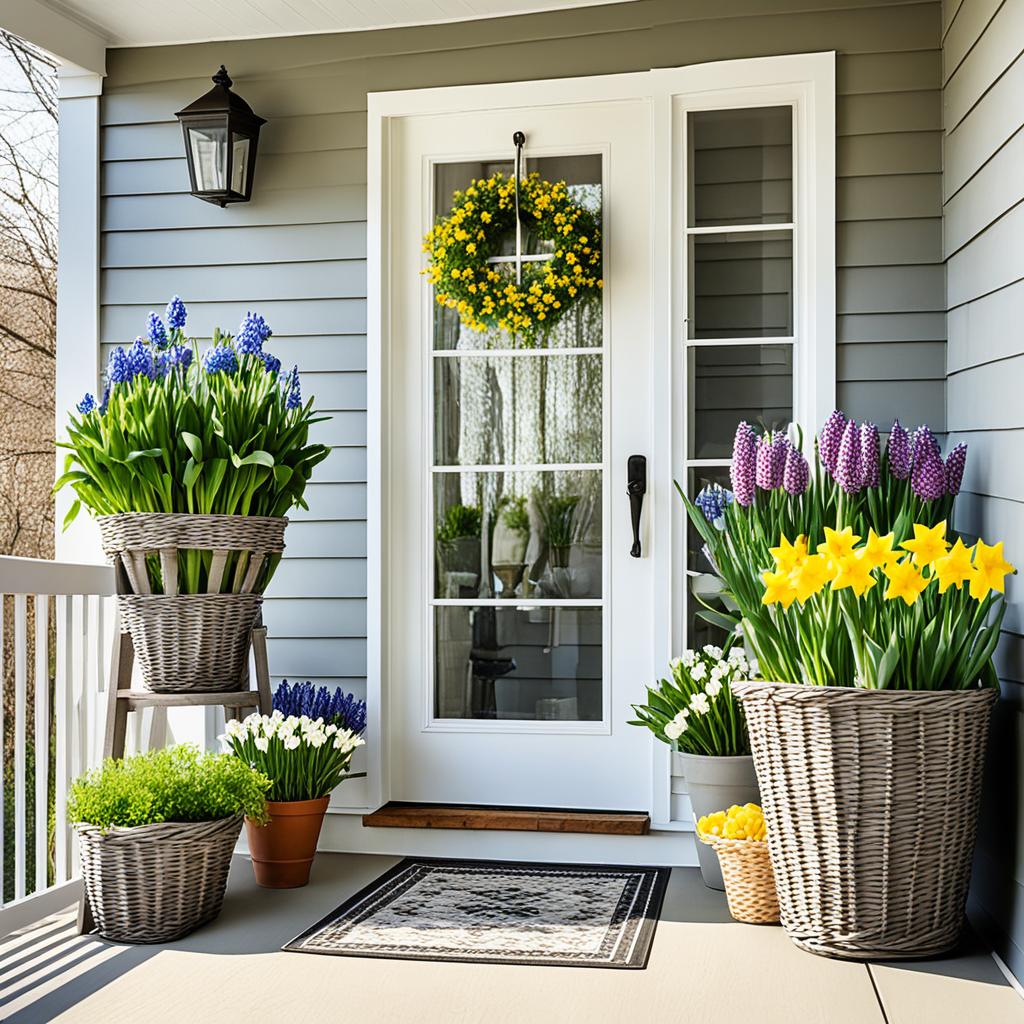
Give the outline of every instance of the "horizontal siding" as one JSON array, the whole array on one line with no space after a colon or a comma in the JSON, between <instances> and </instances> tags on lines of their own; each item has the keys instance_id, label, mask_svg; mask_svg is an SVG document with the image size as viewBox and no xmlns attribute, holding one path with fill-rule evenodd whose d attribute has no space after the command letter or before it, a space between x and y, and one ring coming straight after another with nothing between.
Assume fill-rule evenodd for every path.
<instances>
[{"instance_id":1,"label":"horizontal siding","mask_svg":"<svg viewBox=\"0 0 1024 1024\"><path fill-rule=\"evenodd\" d=\"M990 541L1004 541L1009 560L1024 564L1024 406L1021 401L1024 365L1024 117L1024 4L991 0L946 1L943 50L944 186L944 226L948 309L947 385L949 441L965 441L971 450L956 513L957 529ZM1006 698L996 712L981 821L992 820L1010 800L1014 807L1009 820L1017 835L1007 835L1004 828L983 826L980 832L970 901L980 927L1019 977L1024 977L1024 913L1019 898L1024 880L1024 816L1018 814L1024 671L1024 582L1017 576L1007 578L1003 636L995 659Z\"/></svg>"}]
</instances>

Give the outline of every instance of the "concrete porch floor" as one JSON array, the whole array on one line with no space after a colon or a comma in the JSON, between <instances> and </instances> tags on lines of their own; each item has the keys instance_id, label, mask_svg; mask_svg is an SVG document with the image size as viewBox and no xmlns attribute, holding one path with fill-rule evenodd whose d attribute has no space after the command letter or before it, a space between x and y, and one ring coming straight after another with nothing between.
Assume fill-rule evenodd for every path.
<instances>
[{"instance_id":1,"label":"concrete porch floor","mask_svg":"<svg viewBox=\"0 0 1024 1024\"><path fill-rule=\"evenodd\" d=\"M343 958L281 952L278 947L398 861L391 856L320 854L307 889L274 892L256 887L248 860L236 856L223 912L217 921L179 942L163 946L121 946L74 935L73 913L58 914L0 942L0 1019L12 1024L58 1021L82 1024L213 1022L234 1024L308 1020L488 1024L660 1021L700 1024L729 1017L773 1024L961 1024L971 1020L1024 1024L1024 1003L1006 982L989 955L970 937L955 955L935 961L867 966L815 957L793 948L780 928L741 925L730 920L722 896L703 887L697 869L674 868L647 969L642 971L440 963Z\"/></svg>"}]
</instances>

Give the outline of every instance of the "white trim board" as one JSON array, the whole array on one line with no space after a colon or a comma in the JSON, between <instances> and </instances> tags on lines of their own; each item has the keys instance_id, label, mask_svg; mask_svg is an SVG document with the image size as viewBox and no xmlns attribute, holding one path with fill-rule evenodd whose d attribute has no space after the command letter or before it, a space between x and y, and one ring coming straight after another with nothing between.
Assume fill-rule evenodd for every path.
<instances>
[{"instance_id":1,"label":"white trim board","mask_svg":"<svg viewBox=\"0 0 1024 1024\"><path fill-rule=\"evenodd\" d=\"M655 127L651 174L655 193L652 224L665 227L651 238L657 264L672 268L653 283L657 378L654 383L656 435L668 439L664 451L657 451L645 509L657 559L658 617L653 626L654 648L665 662L680 648L683 617L681 574L673 571L684 542L684 513L672 490L671 477L680 474L683 458L678 363L681 352L681 257L675 244L682 201L673 178L681 112L689 109L791 104L795 110L794 179L799 184L793 218L798 227L799 252L794 254L795 336L814 341L800 353L794 372L794 416L806 424L820 422L835 404L835 54L830 52L741 60L617 75L377 93L368 96L368 406L370 463L368 561L368 698L372 709L369 742L374 797L384 803L389 797L386 717L389 699L386 570L388 495L382 492L395 439L390 437L384 415L388 383L388 191L390 127L393 120L407 116L459 114L535 106L551 107L642 99L649 103ZM671 822L668 750L651 739L654 824Z\"/></svg>"}]
</instances>

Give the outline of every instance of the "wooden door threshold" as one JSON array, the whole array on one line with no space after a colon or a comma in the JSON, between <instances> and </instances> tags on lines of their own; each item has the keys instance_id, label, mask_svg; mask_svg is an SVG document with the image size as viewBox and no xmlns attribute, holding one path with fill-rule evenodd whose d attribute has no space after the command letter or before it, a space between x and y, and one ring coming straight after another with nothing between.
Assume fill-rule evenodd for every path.
<instances>
[{"instance_id":1,"label":"wooden door threshold","mask_svg":"<svg viewBox=\"0 0 1024 1024\"><path fill-rule=\"evenodd\" d=\"M443 805L397 802L390 802L377 810L362 817L362 824L367 827L518 831L620 835L646 835L650 828L650 816L643 812L579 810L568 810L545 808L482 806L478 805Z\"/></svg>"}]
</instances>

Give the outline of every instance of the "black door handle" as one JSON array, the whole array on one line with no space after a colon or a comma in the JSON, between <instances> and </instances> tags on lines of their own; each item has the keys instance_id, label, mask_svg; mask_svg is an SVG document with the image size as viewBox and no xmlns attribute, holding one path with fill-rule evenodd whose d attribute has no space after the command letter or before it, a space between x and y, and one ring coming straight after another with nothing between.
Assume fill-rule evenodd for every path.
<instances>
[{"instance_id":1,"label":"black door handle","mask_svg":"<svg viewBox=\"0 0 1024 1024\"><path fill-rule=\"evenodd\" d=\"M642 455L633 455L628 458L627 469L627 492L630 502L633 539L630 555L635 558L641 557L640 530L640 523L643 500L647 487L646 458Z\"/></svg>"}]
</instances>

